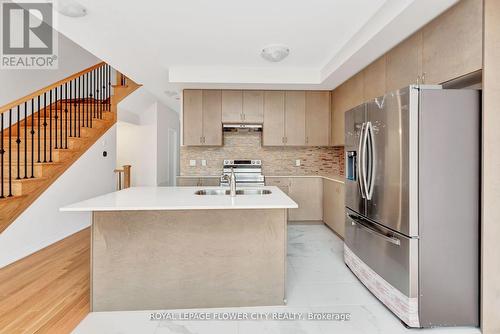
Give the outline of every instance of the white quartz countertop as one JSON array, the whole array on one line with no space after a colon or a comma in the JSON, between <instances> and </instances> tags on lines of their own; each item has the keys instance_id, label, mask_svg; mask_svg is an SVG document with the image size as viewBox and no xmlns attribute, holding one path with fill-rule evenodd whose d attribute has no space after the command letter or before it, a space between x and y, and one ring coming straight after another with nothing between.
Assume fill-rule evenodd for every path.
<instances>
[{"instance_id":1,"label":"white quartz countertop","mask_svg":"<svg viewBox=\"0 0 500 334\"><path fill-rule=\"evenodd\" d=\"M106 211L161 210L196 210L219 209L257 209L298 208L298 205L294 201L278 188L273 186L258 187L258 188L270 190L272 194L262 195L237 195L233 197L226 195L196 195L195 192L201 189L220 189L220 187L134 187L110 193L63 207L59 211L68 212Z\"/></svg>"}]
</instances>

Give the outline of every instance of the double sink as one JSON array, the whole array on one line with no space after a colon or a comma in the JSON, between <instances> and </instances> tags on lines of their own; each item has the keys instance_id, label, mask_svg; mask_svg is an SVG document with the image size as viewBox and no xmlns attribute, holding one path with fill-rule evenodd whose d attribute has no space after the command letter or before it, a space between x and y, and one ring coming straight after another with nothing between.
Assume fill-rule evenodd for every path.
<instances>
[{"instance_id":1,"label":"double sink","mask_svg":"<svg viewBox=\"0 0 500 334\"><path fill-rule=\"evenodd\" d=\"M272 193L270 190L264 189L238 189L240 190L236 190L236 195L268 195ZM228 189L202 189L204 190L199 190L195 192L195 195L230 195L230 190Z\"/></svg>"}]
</instances>

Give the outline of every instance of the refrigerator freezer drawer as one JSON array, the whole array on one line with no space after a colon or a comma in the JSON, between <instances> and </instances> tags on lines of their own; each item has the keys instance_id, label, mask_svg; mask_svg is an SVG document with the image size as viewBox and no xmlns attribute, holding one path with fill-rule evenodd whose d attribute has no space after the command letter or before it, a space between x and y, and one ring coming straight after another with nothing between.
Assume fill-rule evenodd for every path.
<instances>
[{"instance_id":1,"label":"refrigerator freezer drawer","mask_svg":"<svg viewBox=\"0 0 500 334\"><path fill-rule=\"evenodd\" d=\"M389 283L408 297L418 297L418 239L414 239L395 233L390 230L368 220L350 210L346 210L345 243L361 260Z\"/></svg>"}]
</instances>

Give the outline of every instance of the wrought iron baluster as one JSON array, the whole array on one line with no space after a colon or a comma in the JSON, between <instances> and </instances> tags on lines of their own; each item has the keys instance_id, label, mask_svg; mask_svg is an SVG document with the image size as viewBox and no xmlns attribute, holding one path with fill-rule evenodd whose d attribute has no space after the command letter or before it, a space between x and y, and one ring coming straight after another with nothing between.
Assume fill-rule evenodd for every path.
<instances>
[{"instance_id":1,"label":"wrought iron baluster","mask_svg":"<svg viewBox=\"0 0 500 334\"><path fill-rule=\"evenodd\" d=\"M65 110L66 106L66 102L64 101L62 100L63 92L63 85L61 85L61 104L60 119L59 124L60 122L60 142L59 149L63 149L63 121L66 117ZM66 99L66 89L64 92L64 100Z\"/></svg>"},{"instance_id":2,"label":"wrought iron baluster","mask_svg":"<svg viewBox=\"0 0 500 334\"><path fill-rule=\"evenodd\" d=\"M12 197L13 196L12 191L12 109L9 109L9 155L8 153L9 159L8 158L9 164L9 168L8 166L9 172L8 183L9 193L8 197Z\"/></svg>"},{"instance_id":3,"label":"wrought iron baluster","mask_svg":"<svg viewBox=\"0 0 500 334\"><path fill-rule=\"evenodd\" d=\"M24 163L24 177L25 179L29 177L27 175L28 173L28 169L27 171L28 166L27 151L27 143L28 145L27 136L27 124L28 120L27 107L27 101L25 101L24 104L24 112L25 110L24 117Z\"/></svg>"},{"instance_id":4,"label":"wrought iron baluster","mask_svg":"<svg viewBox=\"0 0 500 334\"><path fill-rule=\"evenodd\" d=\"M101 75L100 68L97 68L97 103L98 111L97 109L98 117L100 120L101 118L101 106L100 102L101 98L101 84L100 79L101 81Z\"/></svg>"},{"instance_id":5,"label":"wrought iron baluster","mask_svg":"<svg viewBox=\"0 0 500 334\"><path fill-rule=\"evenodd\" d=\"M44 106L43 125L44 136L43 141L44 152L43 156L44 156L43 162L46 163L47 161L46 156L47 158L47 142L46 144L47 135L46 130L47 126L47 122L46 118L47 114L47 95L45 91L44 94Z\"/></svg>"},{"instance_id":6,"label":"wrought iron baluster","mask_svg":"<svg viewBox=\"0 0 500 334\"><path fill-rule=\"evenodd\" d=\"M84 108L86 116L86 120L85 125L87 127L89 127L89 123L88 104L88 73L85 73L83 77L83 94Z\"/></svg>"},{"instance_id":7,"label":"wrought iron baluster","mask_svg":"<svg viewBox=\"0 0 500 334\"><path fill-rule=\"evenodd\" d=\"M21 121L20 120L20 105L18 105L17 108L17 137L16 141L17 145L17 174L16 179L21 179L20 174L20 145L21 141L20 136L20 125Z\"/></svg>"},{"instance_id":8,"label":"wrought iron baluster","mask_svg":"<svg viewBox=\"0 0 500 334\"><path fill-rule=\"evenodd\" d=\"M103 78L102 85L104 93L103 100L103 107L104 111L107 111L107 93L108 95L106 82L107 78L107 72L106 65L107 64L103 65Z\"/></svg>"},{"instance_id":9,"label":"wrought iron baluster","mask_svg":"<svg viewBox=\"0 0 500 334\"><path fill-rule=\"evenodd\" d=\"M31 178L34 178L34 150L35 152L34 145L34 140L35 134L34 125L35 121L34 116L35 112L34 105L34 98L32 98L31 101L31 132L30 130L31 138Z\"/></svg>"},{"instance_id":10,"label":"wrought iron baluster","mask_svg":"<svg viewBox=\"0 0 500 334\"><path fill-rule=\"evenodd\" d=\"M111 99L112 87L111 80L112 70L110 65L108 65L108 100L108 110L111 111Z\"/></svg>"},{"instance_id":11,"label":"wrought iron baluster","mask_svg":"<svg viewBox=\"0 0 500 334\"><path fill-rule=\"evenodd\" d=\"M52 88L49 93L49 117L49 162L52 162L52 119L52 105L53 101L52 96Z\"/></svg>"},{"instance_id":12,"label":"wrought iron baluster","mask_svg":"<svg viewBox=\"0 0 500 334\"><path fill-rule=\"evenodd\" d=\"M65 138L65 149L69 148L68 147L67 143L68 139L68 97L67 99L68 92L67 87L68 89L67 83L65 83L65 110L64 108L65 116L64 134ZM62 131L62 129L60 130ZM62 132L60 133L62 134Z\"/></svg>"},{"instance_id":13,"label":"wrought iron baluster","mask_svg":"<svg viewBox=\"0 0 500 334\"><path fill-rule=\"evenodd\" d=\"M40 163L41 161L41 152L40 143L41 139L40 132L40 123L41 119L40 112L41 114L40 105L40 95L38 95L37 98L37 116L38 120L37 129L37 133L38 141L37 139L38 157L37 162Z\"/></svg>"},{"instance_id":14,"label":"wrought iron baluster","mask_svg":"<svg viewBox=\"0 0 500 334\"><path fill-rule=\"evenodd\" d=\"M105 94L103 86L103 67L102 65L99 69L100 73L100 82L99 82L101 90L100 101L100 118L102 119L103 106L104 94Z\"/></svg>"},{"instance_id":15,"label":"wrought iron baluster","mask_svg":"<svg viewBox=\"0 0 500 334\"><path fill-rule=\"evenodd\" d=\"M80 120L79 99L79 95L80 85L79 78L75 79L75 101L74 105L75 109L75 136L80 137L80 130L79 126Z\"/></svg>"},{"instance_id":16,"label":"wrought iron baluster","mask_svg":"<svg viewBox=\"0 0 500 334\"><path fill-rule=\"evenodd\" d=\"M54 148L58 150L58 111L60 107L61 99L60 91L59 88L61 87L57 87L54 89L55 99L55 103L54 130Z\"/></svg>"},{"instance_id":17,"label":"wrought iron baluster","mask_svg":"<svg viewBox=\"0 0 500 334\"><path fill-rule=\"evenodd\" d=\"M97 85L96 80L97 75L96 70L93 70L93 86L94 96L93 103L94 113L94 117L98 118L97 117L97 102L98 89L96 85Z\"/></svg>"},{"instance_id":18,"label":"wrought iron baluster","mask_svg":"<svg viewBox=\"0 0 500 334\"><path fill-rule=\"evenodd\" d=\"M70 81L69 84L69 137L73 136L72 135L72 105L71 107L72 101L72 81Z\"/></svg>"}]
</instances>

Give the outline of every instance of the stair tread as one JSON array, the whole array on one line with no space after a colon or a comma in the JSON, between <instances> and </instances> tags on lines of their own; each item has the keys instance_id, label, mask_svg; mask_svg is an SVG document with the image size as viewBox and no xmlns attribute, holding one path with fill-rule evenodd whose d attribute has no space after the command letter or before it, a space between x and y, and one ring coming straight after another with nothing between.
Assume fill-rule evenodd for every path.
<instances>
[{"instance_id":1,"label":"stair tread","mask_svg":"<svg viewBox=\"0 0 500 334\"><path fill-rule=\"evenodd\" d=\"M12 183L17 183L15 184L22 183L26 183L31 182L29 183L38 182L44 181L50 179L47 177L45 177L41 176L43 177L39 177L29 178L31 177L25 178L16 179L18 178L12 178ZM4 178L3 184L7 184L9 183L8 178Z\"/></svg>"},{"instance_id":2,"label":"stair tread","mask_svg":"<svg viewBox=\"0 0 500 334\"><path fill-rule=\"evenodd\" d=\"M13 201L26 198L29 195L17 195L15 196L5 196L4 198L0 198L0 207L3 204L5 204L10 201Z\"/></svg>"},{"instance_id":3,"label":"stair tread","mask_svg":"<svg viewBox=\"0 0 500 334\"><path fill-rule=\"evenodd\" d=\"M50 162L34 162L33 166L45 166L60 165L64 164L64 162L58 161L54 161ZM8 166L9 165L8 162L4 162L3 164L4 166ZM20 162L20 165L24 167L25 162ZM33 165L32 164L30 161L26 164L29 166ZM16 161L16 165L17 167L17 163ZM1 162L0 164L1 166ZM14 165L13 167L15 167Z\"/></svg>"}]
</instances>

